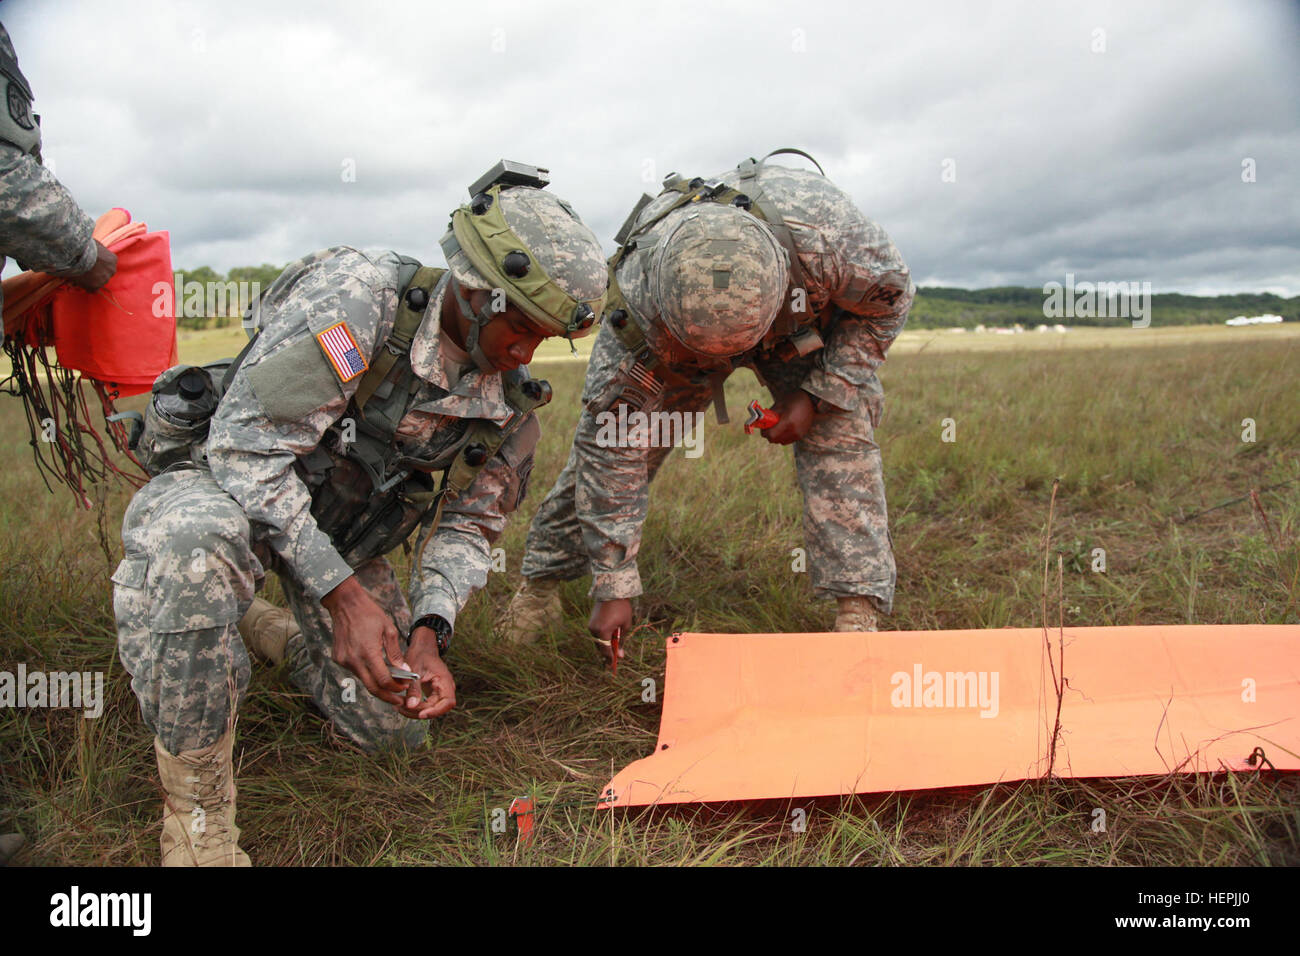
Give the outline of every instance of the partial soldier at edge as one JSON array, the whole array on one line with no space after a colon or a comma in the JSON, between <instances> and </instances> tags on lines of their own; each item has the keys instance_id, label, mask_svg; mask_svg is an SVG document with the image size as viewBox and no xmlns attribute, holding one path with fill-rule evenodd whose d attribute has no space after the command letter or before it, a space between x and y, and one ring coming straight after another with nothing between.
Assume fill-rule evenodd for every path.
<instances>
[{"instance_id":1,"label":"partial soldier at edge","mask_svg":"<svg viewBox=\"0 0 1300 956\"><path fill-rule=\"evenodd\" d=\"M95 224L66 189L42 164L40 117L32 112L33 90L18 65L15 49L4 26L0 23L0 77L5 87L5 109L0 110L0 269L8 256L16 259L22 267L64 278L92 293L106 284L116 272L116 256L91 236Z\"/></svg>"},{"instance_id":2,"label":"partial soldier at edge","mask_svg":"<svg viewBox=\"0 0 1300 956\"><path fill-rule=\"evenodd\" d=\"M33 92L18 63L16 52L6 28L0 23L0 80L4 84L5 109L0 112L0 271L7 257L13 257L22 267L64 277L87 291L96 291L111 279L116 270L116 255L91 237L94 223L65 188L42 164L40 117L32 111ZM21 834L0 834L0 865L5 862L23 845ZM0 322L0 343L4 343L4 329ZM3 305L3 292L0 292L0 309Z\"/></svg>"}]
</instances>

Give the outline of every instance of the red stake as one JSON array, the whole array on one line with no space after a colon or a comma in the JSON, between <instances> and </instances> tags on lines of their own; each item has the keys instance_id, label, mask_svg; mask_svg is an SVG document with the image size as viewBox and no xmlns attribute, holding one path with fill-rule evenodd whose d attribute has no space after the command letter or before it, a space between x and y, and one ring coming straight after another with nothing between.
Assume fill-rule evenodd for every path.
<instances>
[{"instance_id":1,"label":"red stake","mask_svg":"<svg viewBox=\"0 0 1300 956\"><path fill-rule=\"evenodd\" d=\"M515 821L517 832L517 841L520 846L528 846L532 843L534 835L534 818L533 813L534 807L532 798L528 796L514 798L510 806L508 812L509 817Z\"/></svg>"},{"instance_id":2,"label":"red stake","mask_svg":"<svg viewBox=\"0 0 1300 956\"><path fill-rule=\"evenodd\" d=\"M751 434L756 428L761 430L772 427L780 421L779 416L772 411L761 406L757 400L752 400L748 407L749 415L744 427L746 434Z\"/></svg>"},{"instance_id":3,"label":"red stake","mask_svg":"<svg viewBox=\"0 0 1300 956\"><path fill-rule=\"evenodd\" d=\"M611 660L613 676L617 676L618 657L621 634L621 628L616 628L614 636L611 639L612 661Z\"/></svg>"}]
</instances>

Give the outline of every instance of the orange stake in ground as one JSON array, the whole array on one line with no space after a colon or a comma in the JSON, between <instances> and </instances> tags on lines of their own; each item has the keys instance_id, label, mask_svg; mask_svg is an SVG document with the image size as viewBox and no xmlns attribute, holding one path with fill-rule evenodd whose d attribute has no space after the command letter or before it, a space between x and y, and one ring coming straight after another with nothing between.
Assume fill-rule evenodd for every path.
<instances>
[{"instance_id":1,"label":"orange stake in ground","mask_svg":"<svg viewBox=\"0 0 1300 956\"><path fill-rule=\"evenodd\" d=\"M630 764L611 781L600 798L603 806L802 797L989 784L1044 776L1097 777L1260 769L1262 756L1276 770L1300 770L1300 627L1276 625L1066 627L1059 735L1055 733L1057 694L1042 629L766 635L682 634L669 638L663 715L655 754ZM1061 632L1048 632L1055 660Z\"/></svg>"}]
</instances>

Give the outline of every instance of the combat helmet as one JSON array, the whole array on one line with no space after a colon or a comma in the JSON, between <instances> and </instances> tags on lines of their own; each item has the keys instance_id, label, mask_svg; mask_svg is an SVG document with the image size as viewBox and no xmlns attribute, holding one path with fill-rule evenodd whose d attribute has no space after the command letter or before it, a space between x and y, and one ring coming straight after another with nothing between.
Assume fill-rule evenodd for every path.
<instances>
[{"instance_id":1,"label":"combat helmet","mask_svg":"<svg viewBox=\"0 0 1300 956\"><path fill-rule=\"evenodd\" d=\"M550 333L571 339L587 335L599 319L606 300L608 277L606 262L597 238L565 201L545 191L547 170L503 160L470 187L471 201L452 213L450 227L441 242L450 270L461 288L488 290L500 289L509 302ZM495 316L490 303L475 315L459 288L454 289L462 314L471 320L465 346L481 369L491 369L477 342L481 328Z\"/></svg>"},{"instance_id":2,"label":"combat helmet","mask_svg":"<svg viewBox=\"0 0 1300 956\"><path fill-rule=\"evenodd\" d=\"M663 325L686 350L708 359L724 359L747 351L761 342L782 309L788 285L788 256L768 227L758 218L738 206L704 202L684 206L669 213L658 226L659 240L639 258L643 280L622 286L630 304L644 315L658 315Z\"/></svg>"}]
</instances>

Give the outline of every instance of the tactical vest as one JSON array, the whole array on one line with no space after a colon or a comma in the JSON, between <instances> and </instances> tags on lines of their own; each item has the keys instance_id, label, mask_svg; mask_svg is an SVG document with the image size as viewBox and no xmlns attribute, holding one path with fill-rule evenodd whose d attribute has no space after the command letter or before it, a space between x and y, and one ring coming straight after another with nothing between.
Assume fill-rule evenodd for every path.
<instances>
[{"instance_id":1,"label":"tactical vest","mask_svg":"<svg viewBox=\"0 0 1300 956\"><path fill-rule=\"evenodd\" d=\"M674 174L666 179L660 197L675 191L679 197L647 222L637 226L637 216L654 198L643 194L614 239L620 247L609 261L608 321L624 347L636 357L623 400L638 408L662 391L664 382L672 384L711 382L718 423L729 422L721 385L734 369L753 364L756 358L789 358L811 354L824 346L818 327L832 308L829 302L823 310L794 312L794 301L809 302L807 277L803 269L789 228L773 202L763 194L756 175L766 159L779 154L798 154L810 160L825 175L817 161L802 150L782 147L757 160L750 158L739 164L740 182L737 188L725 186L720 180L688 179ZM733 205L747 211L764 222L788 254L791 285L773 325L754 349L733 358L707 360L684 349L670 335L656 327L648 335L632 317L616 278L616 270L626 256L637 248L637 239L678 208L697 202L711 202ZM691 369L684 375L673 367Z\"/></svg>"},{"instance_id":2,"label":"tactical vest","mask_svg":"<svg viewBox=\"0 0 1300 956\"><path fill-rule=\"evenodd\" d=\"M530 378L526 366L503 375L504 394L513 416L502 425L488 420L467 421L451 433L430 460L404 456L396 443L396 430L421 382L411 366L409 351L426 309L447 272L405 258L399 273L399 310L392 331L382 344L341 419L329 427L314 450L296 460L293 468L311 491L313 518L351 568L404 544L418 526L426 532L436 528L444 503L462 495L513 432L524 423L529 413L551 400L549 383ZM235 359L206 367L213 372L225 368L216 385L222 396L256 340L259 330ZM143 446L149 446L150 420L147 416ZM435 485L432 472L443 471L441 483ZM189 448L175 460L192 458Z\"/></svg>"}]
</instances>

